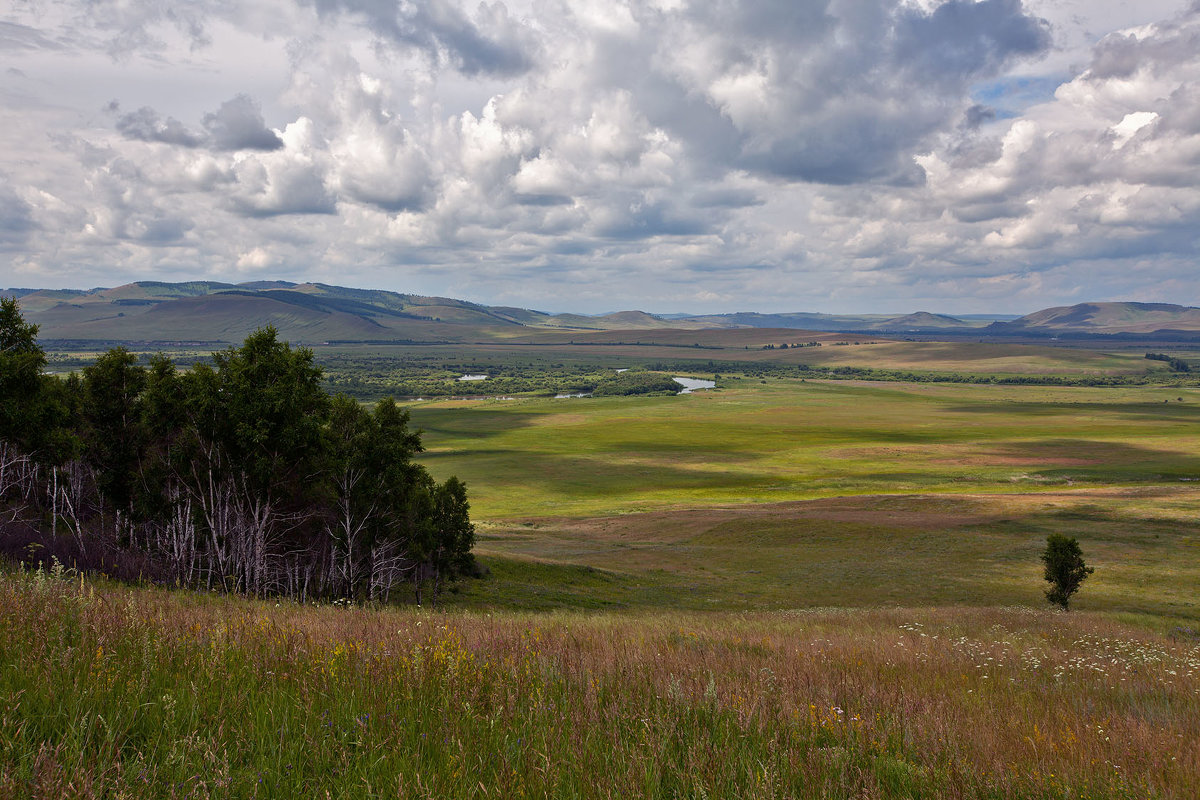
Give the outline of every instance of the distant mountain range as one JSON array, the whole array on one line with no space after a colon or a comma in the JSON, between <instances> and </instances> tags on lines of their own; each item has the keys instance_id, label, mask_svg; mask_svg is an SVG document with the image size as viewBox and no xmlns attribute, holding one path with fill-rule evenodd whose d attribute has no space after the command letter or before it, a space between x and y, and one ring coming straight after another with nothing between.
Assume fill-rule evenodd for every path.
<instances>
[{"instance_id":1,"label":"distant mountain range","mask_svg":"<svg viewBox=\"0 0 1200 800\"><path fill-rule=\"evenodd\" d=\"M90 341L236 343L263 324L273 324L285 339L302 344L335 341L435 341L458 342L512 338L533 331L590 331L672 329L775 328L841 332L978 334L996 336L1200 334L1200 308L1146 303L1091 303L1048 309L1018 318L1007 315L975 315L959 317L923 312L904 315L835 315L814 313L686 315L656 316L635 310L602 315L554 314L521 308L489 306L453 299L307 283L263 281L234 284L206 281L171 283L144 281L111 288L83 290L5 289L0 294L17 297L27 320L39 324L42 339Z\"/></svg>"}]
</instances>

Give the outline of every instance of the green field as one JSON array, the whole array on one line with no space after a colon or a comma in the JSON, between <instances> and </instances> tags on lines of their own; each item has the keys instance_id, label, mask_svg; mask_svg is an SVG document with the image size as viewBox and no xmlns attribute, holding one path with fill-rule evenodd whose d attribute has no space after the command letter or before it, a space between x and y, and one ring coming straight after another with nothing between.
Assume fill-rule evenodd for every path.
<instances>
[{"instance_id":1,"label":"green field","mask_svg":"<svg viewBox=\"0 0 1200 800\"><path fill-rule=\"evenodd\" d=\"M475 605L730 608L842 605L1038 604L1041 600L1039 549L1050 531L1075 535L1099 570L1077 599L1081 607L1200 619L1200 530L1195 521L1200 510L1200 393L1193 389L1008 387L883 383L724 380L725 389L675 397L486 400L413 404L413 422L425 431L425 464L440 478L454 473L468 482L481 552L495 573L490 581L467 583L458 601Z\"/></svg>"}]
</instances>

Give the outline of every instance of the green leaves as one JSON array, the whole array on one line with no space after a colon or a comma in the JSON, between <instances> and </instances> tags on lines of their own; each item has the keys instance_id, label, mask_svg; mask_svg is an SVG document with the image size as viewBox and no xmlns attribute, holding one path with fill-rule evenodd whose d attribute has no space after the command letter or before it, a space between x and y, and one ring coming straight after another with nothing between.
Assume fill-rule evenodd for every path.
<instances>
[{"instance_id":1,"label":"green leaves","mask_svg":"<svg viewBox=\"0 0 1200 800\"><path fill-rule=\"evenodd\" d=\"M1068 610L1069 597L1078 590L1083 580L1095 570L1084 563L1079 545L1076 539L1060 534L1049 534L1047 541L1047 545L1040 558L1045 566L1044 577L1052 586L1045 593L1048 601Z\"/></svg>"},{"instance_id":2,"label":"green leaves","mask_svg":"<svg viewBox=\"0 0 1200 800\"><path fill-rule=\"evenodd\" d=\"M131 506L136 475L148 438L141 415L141 396L147 384L146 370L137 364L137 357L121 346L101 355L94 364L84 369L82 387L83 434L86 458L97 470L97 483L102 494L119 509L124 510Z\"/></svg>"},{"instance_id":3,"label":"green leaves","mask_svg":"<svg viewBox=\"0 0 1200 800\"><path fill-rule=\"evenodd\" d=\"M144 567L180 582L264 594L385 598L397 582L432 583L435 598L441 584L472 565L469 552L474 540L464 486L454 478L439 487L413 457L423 450L419 433L409 428L409 414L388 398L369 411L348 397L328 397L311 351L280 342L273 327L259 329L240 346L213 354L213 366L201 364L182 374L164 354L142 367L136 355L118 346L64 380L41 374L46 359L36 340L37 327L23 322L14 299L0 300L0 440L25 464L31 454L56 468L43 480L34 469L20 489L25 499L49 497L47 539L54 543L61 507L69 507L77 565L84 570L87 553L102 553L107 567L119 557L145 576Z\"/></svg>"},{"instance_id":4,"label":"green leaves","mask_svg":"<svg viewBox=\"0 0 1200 800\"><path fill-rule=\"evenodd\" d=\"M329 399L320 384L321 370L313 364L313 353L307 349L293 349L286 343L278 341L275 328L267 326L250 335L241 347L214 354L215 375L200 375L193 388L192 398L207 412L200 419L210 427L201 433L223 447L232 462L239 465L259 492L275 494L314 470L320 450L322 428L328 413Z\"/></svg>"},{"instance_id":5,"label":"green leaves","mask_svg":"<svg viewBox=\"0 0 1200 800\"><path fill-rule=\"evenodd\" d=\"M36 341L38 326L24 323L15 298L0 298L0 438L25 446L25 450L33 450L28 446L36 437L37 410L35 406L39 395L41 373L46 362L44 353Z\"/></svg>"}]
</instances>

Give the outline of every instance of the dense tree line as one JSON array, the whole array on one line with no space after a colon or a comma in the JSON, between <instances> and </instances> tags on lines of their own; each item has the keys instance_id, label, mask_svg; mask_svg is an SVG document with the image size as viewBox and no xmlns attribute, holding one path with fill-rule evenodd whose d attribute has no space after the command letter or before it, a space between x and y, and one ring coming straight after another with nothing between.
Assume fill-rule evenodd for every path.
<instances>
[{"instance_id":1,"label":"dense tree line","mask_svg":"<svg viewBox=\"0 0 1200 800\"><path fill-rule=\"evenodd\" d=\"M0 448L0 543L8 553L32 562L56 557L79 568L200 588L298 598L386 599L402 585L433 601L451 579L477 571L471 553L474 537L464 483L453 477L439 484L413 458L424 448L405 411L387 398L368 410L350 398L325 392L311 350L290 348L269 326L252 334L242 346L214 354L212 361L183 371L161 353L146 367L121 346L108 351L91 365L65 379L43 374L46 358L36 339L37 327L22 320L15 299L0 299Z\"/></svg>"},{"instance_id":2,"label":"dense tree line","mask_svg":"<svg viewBox=\"0 0 1200 800\"><path fill-rule=\"evenodd\" d=\"M729 375L740 375L750 378L805 378L835 380L866 380L888 382L986 384L1003 385L1079 386L1094 387L1133 386L1195 386L1200 384L1195 377L1171 373L1153 372L1141 375L1064 375L1048 374L1000 375L981 373L941 372L919 372L895 369L847 366L793 365L754 362L715 360L679 360L646 362L645 369L659 371L692 371L705 367Z\"/></svg>"},{"instance_id":3,"label":"dense tree line","mask_svg":"<svg viewBox=\"0 0 1200 800\"><path fill-rule=\"evenodd\" d=\"M599 381L593 389L593 396L674 395L680 393L681 385L668 375L641 371L629 370Z\"/></svg>"},{"instance_id":4,"label":"dense tree line","mask_svg":"<svg viewBox=\"0 0 1200 800\"><path fill-rule=\"evenodd\" d=\"M1191 372L1190 364L1185 360L1162 353L1146 353L1144 358L1159 361L1167 363L1170 369L1177 372Z\"/></svg>"}]
</instances>

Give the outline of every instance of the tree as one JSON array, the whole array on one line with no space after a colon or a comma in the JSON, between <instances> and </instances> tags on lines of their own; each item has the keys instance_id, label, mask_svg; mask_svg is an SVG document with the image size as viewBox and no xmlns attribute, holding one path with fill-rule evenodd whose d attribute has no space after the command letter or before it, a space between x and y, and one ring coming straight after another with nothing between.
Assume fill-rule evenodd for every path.
<instances>
[{"instance_id":1,"label":"tree","mask_svg":"<svg viewBox=\"0 0 1200 800\"><path fill-rule=\"evenodd\" d=\"M364 597L371 594L386 594L394 580L394 568L411 535L410 510L413 494L425 470L411 459L422 450L419 434L408 429L409 413L397 407L392 397L378 401L372 414L344 394L333 397L327 430L328 479L333 491L333 514L327 527L336 584L347 597Z\"/></svg>"},{"instance_id":2,"label":"tree","mask_svg":"<svg viewBox=\"0 0 1200 800\"><path fill-rule=\"evenodd\" d=\"M1085 565L1077 539L1060 534L1049 534L1047 541L1047 545L1040 558L1045 564L1044 577L1052 586L1045 592L1047 600L1067 610L1070 596L1076 592L1085 578L1094 572L1093 568Z\"/></svg>"},{"instance_id":3,"label":"tree","mask_svg":"<svg viewBox=\"0 0 1200 800\"><path fill-rule=\"evenodd\" d=\"M36 402L41 386L40 377L46 362L44 353L36 340L38 326L24 322L15 298L0 298L0 399L0 439L21 448L27 453L33 449L31 445L36 436Z\"/></svg>"},{"instance_id":4,"label":"tree","mask_svg":"<svg viewBox=\"0 0 1200 800\"><path fill-rule=\"evenodd\" d=\"M192 369L183 382L189 443L194 455L184 460L187 471L185 483L203 517L219 579L226 586L259 595L278 590L284 575L278 568L280 555L291 552L296 568L305 569L307 560L300 558L305 548L299 537L311 509L311 486L319 477L324 424L328 416L329 398L320 385L321 370L313 364L313 352L278 341L275 328L268 326L251 333L242 346L212 355L216 369L201 364Z\"/></svg>"},{"instance_id":5,"label":"tree","mask_svg":"<svg viewBox=\"0 0 1200 800\"><path fill-rule=\"evenodd\" d=\"M101 493L118 513L128 515L133 502L135 481L146 441L139 399L146 386L146 370L137 363L137 356L122 347L109 350L83 371L82 398L83 433L86 460L97 472L96 482Z\"/></svg>"}]
</instances>

